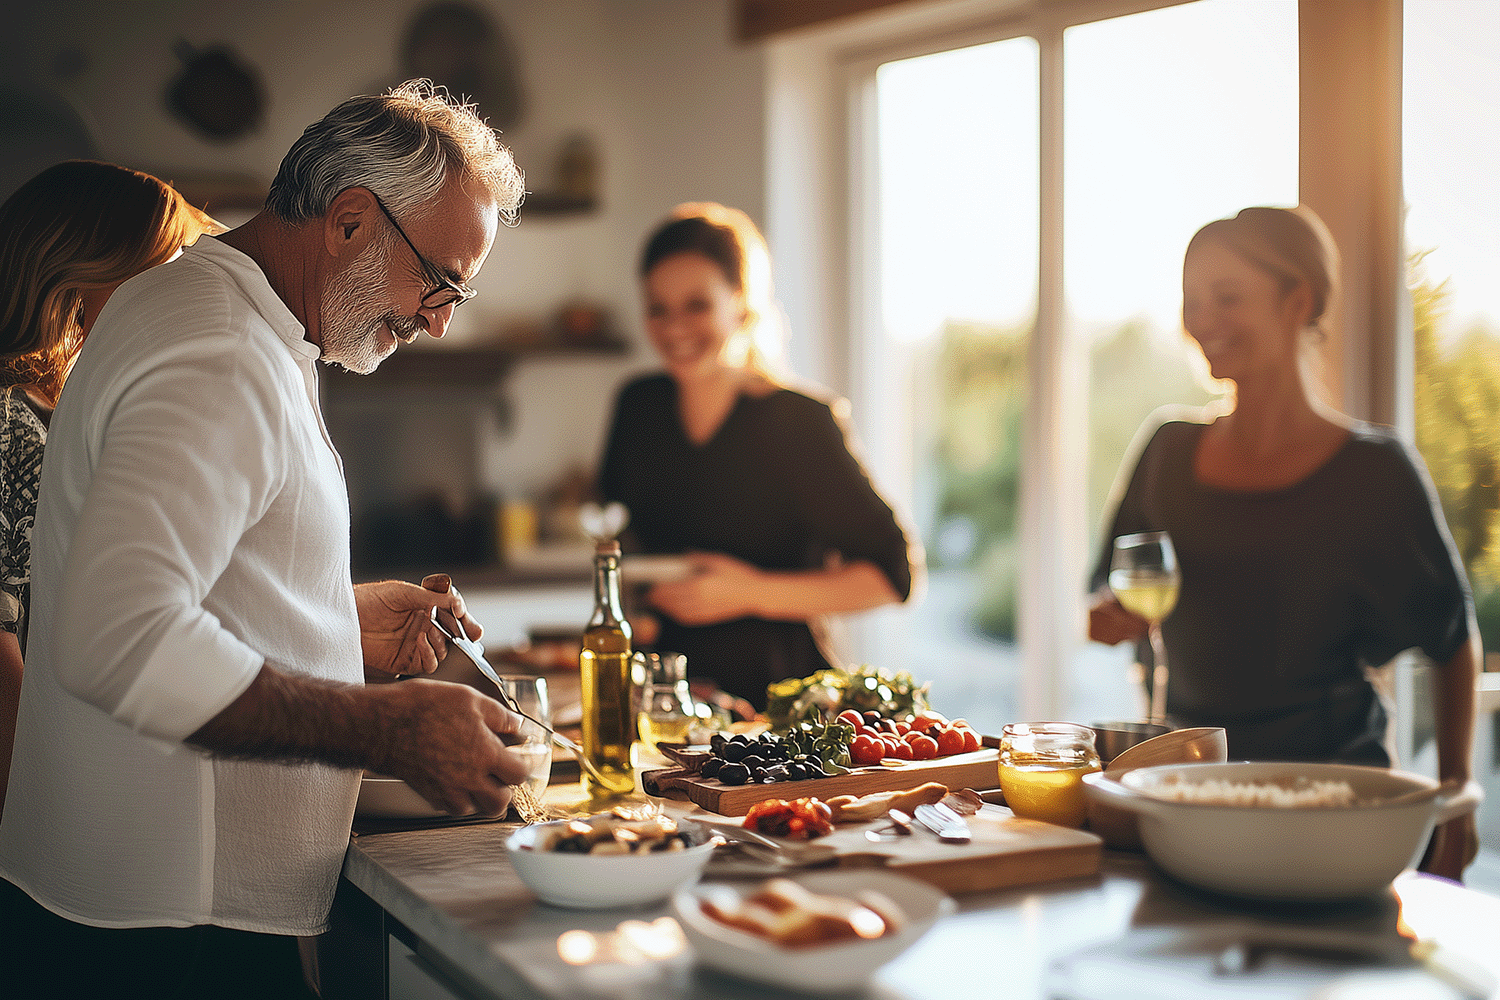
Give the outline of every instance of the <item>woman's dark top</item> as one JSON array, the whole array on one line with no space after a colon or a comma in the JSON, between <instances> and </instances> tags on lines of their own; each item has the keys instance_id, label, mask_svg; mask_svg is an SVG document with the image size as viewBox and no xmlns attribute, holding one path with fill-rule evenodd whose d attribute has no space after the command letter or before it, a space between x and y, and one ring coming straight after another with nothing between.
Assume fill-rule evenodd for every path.
<instances>
[{"instance_id":1,"label":"woman's dark top","mask_svg":"<svg viewBox=\"0 0 1500 1000\"><path fill-rule=\"evenodd\" d=\"M903 601L911 592L913 574L908 537L850 449L842 422L829 403L783 387L761 398L742 394L714 436L701 446L687 440L678 412L676 385L668 375L656 373L626 384L618 398L598 484L605 500L622 502L630 512L629 534L640 551L656 554L720 551L771 572L820 569L835 552L846 562L868 561L881 568ZM662 630L653 648L685 653L690 676L710 678L725 690L765 709L767 684L783 678L806 676L830 665L808 624L750 618L690 628L662 615Z\"/></svg>"},{"instance_id":2,"label":"woman's dark top","mask_svg":"<svg viewBox=\"0 0 1500 1000\"><path fill-rule=\"evenodd\" d=\"M1389 765L1383 746L1387 717L1361 667L1377 666L1414 647L1441 665L1453 657L1468 638L1472 597L1424 465L1414 451L1388 432L1361 424L1329 461L1298 484L1264 492L1230 491L1198 483L1193 459L1206 425L1176 421L1163 424L1143 452L1107 534L1091 583L1096 590L1107 582L1113 537L1138 531L1166 529L1181 563L1180 601L1163 626L1169 672L1167 713L1184 725L1225 727L1230 759L1328 761Z\"/></svg>"}]
</instances>

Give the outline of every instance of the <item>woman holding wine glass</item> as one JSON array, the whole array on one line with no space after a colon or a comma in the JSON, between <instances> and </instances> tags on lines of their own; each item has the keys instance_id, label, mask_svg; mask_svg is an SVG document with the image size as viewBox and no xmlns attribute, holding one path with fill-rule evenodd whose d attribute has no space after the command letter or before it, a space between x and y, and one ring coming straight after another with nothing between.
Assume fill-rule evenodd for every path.
<instances>
[{"instance_id":1,"label":"woman holding wine glass","mask_svg":"<svg viewBox=\"0 0 1500 1000\"><path fill-rule=\"evenodd\" d=\"M1145 637L1148 622L1123 607L1107 586L1116 537L1146 531L1169 531L1182 576L1177 604L1160 628L1172 675L1165 699L1166 714L1177 724L1225 728L1230 758L1343 762L1387 766L1385 711L1364 672L1408 649L1419 648L1433 663L1440 778L1468 780L1479 642L1469 588L1421 457L1393 433L1340 414L1316 395L1306 363L1337 286L1337 252L1322 222L1309 210L1259 207L1202 227L1187 247L1183 272L1185 329L1202 351L1212 375L1231 389L1227 408L1161 423L1142 450L1120 497L1092 582L1091 638L1111 644ZM1471 817L1444 826L1434 840L1426 870L1457 878L1477 847Z\"/></svg>"}]
</instances>

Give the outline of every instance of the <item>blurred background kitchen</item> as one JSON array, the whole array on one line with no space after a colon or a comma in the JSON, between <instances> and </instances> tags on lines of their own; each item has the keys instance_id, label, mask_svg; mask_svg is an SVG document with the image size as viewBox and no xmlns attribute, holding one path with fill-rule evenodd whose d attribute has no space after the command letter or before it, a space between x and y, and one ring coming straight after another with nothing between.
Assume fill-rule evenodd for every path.
<instances>
[{"instance_id":1,"label":"blurred background kitchen","mask_svg":"<svg viewBox=\"0 0 1500 1000\"><path fill-rule=\"evenodd\" d=\"M1113 479L1140 423L1157 405L1210 400L1179 327L1181 251L1197 226L1250 204L1309 203L1332 227L1349 275L1340 330L1325 346L1323 377L1332 399L1351 414L1398 426L1422 448L1473 583L1487 650L1500 650L1500 7L1491 0L773 0L261 0L257 2L8 0L0 40L0 198L49 162L83 155L155 172L232 226L250 217L297 129L346 96L426 75L473 99L514 151L531 191L517 228L503 231L445 341L404 348L368 378L328 372L324 408L350 474L355 570L362 579L452 570L485 624L492 649L579 627L589 611L588 554L577 529L617 386L654 362L642 331L635 268L641 237L676 202L702 198L744 208L770 239L791 369L848 396L870 467L895 507L919 526L930 562L925 598L843 623L849 657L931 680L935 705L992 732L1015 717L1097 719L1139 715L1128 650L1090 645L1083 636L1084 583ZM1386 671L1399 720L1393 738L1402 766L1434 770L1421 663L1405 660ZM1487 847L1500 848L1493 683L1482 714L1475 763L1493 798L1480 817Z\"/></svg>"}]
</instances>

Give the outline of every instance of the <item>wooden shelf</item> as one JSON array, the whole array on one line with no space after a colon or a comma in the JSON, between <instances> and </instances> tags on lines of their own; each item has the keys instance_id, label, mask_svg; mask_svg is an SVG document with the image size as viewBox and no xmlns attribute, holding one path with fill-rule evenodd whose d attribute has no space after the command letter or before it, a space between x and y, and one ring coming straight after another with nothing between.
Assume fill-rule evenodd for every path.
<instances>
[{"instance_id":1,"label":"wooden shelf","mask_svg":"<svg viewBox=\"0 0 1500 1000\"><path fill-rule=\"evenodd\" d=\"M399 349L369 375L361 375L338 368L329 368L324 371L326 388L337 394L362 395L387 393L393 390L489 391L501 381L516 364L531 358L554 357L602 357L623 355L629 351L625 343L608 342L596 345L542 344L463 348Z\"/></svg>"},{"instance_id":2,"label":"wooden shelf","mask_svg":"<svg viewBox=\"0 0 1500 1000\"><path fill-rule=\"evenodd\" d=\"M556 192L537 191L528 193L521 205L519 211L520 217L535 216L553 216L586 214L595 211L598 206L597 200L593 197L572 195Z\"/></svg>"}]
</instances>

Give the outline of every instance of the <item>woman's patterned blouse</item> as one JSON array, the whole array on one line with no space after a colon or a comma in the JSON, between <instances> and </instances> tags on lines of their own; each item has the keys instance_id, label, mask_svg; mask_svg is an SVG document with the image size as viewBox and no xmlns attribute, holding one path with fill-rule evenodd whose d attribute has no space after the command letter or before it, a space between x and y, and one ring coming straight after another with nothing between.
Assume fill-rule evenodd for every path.
<instances>
[{"instance_id":1,"label":"woman's patterned blouse","mask_svg":"<svg viewBox=\"0 0 1500 1000\"><path fill-rule=\"evenodd\" d=\"M28 404L21 390L8 387L0 390L0 627L18 636L24 647L30 586L30 543L37 501L45 434L41 421Z\"/></svg>"}]
</instances>

